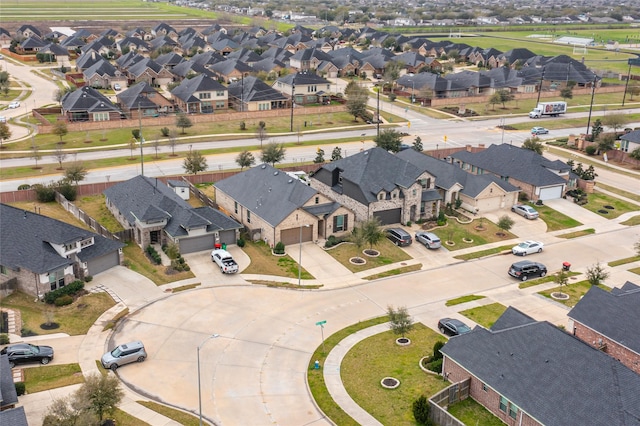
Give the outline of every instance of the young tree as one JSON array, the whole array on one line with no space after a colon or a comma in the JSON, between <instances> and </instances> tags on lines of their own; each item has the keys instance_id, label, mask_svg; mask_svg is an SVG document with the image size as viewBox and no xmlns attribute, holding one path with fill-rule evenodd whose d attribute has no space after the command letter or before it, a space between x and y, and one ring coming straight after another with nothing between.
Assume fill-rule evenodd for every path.
<instances>
[{"instance_id":1,"label":"young tree","mask_svg":"<svg viewBox=\"0 0 640 426\"><path fill-rule=\"evenodd\" d=\"M613 149L615 145L615 136L612 134L605 134L600 136L597 140L597 144L598 152L601 153L605 153L609 150Z\"/></svg>"},{"instance_id":2,"label":"young tree","mask_svg":"<svg viewBox=\"0 0 640 426\"><path fill-rule=\"evenodd\" d=\"M560 95L565 101L568 99L572 99L573 97L572 88L568 87L561 89L560 94Z\"/></svg>"},{"instance_id":3,"label":"young tree","mask_svg":"<svg viewBox=\"0 0 640 426\"><path fill-rule=\"evenodd\" d=\"M374 137L374 141L377 146L391 152L396 153L400 151L400 147L402 139L401 134L394 129L385 129L381 131L379 136Z\"/></svg>"},{"instance_id":4,"label":"young tree","mask_svg":"<svg viewBox=\"0 0 640 426\"><path fill-rule=\"evenodd\" d=\"M495 110L495 105L501 103L501 97L499 93L497 92L496 92L492 94L489 99L488 102L492 107L493 110Z\"/></svg>"},{"instance_id":5,"label":"young tree","mask_svg":"<svg viewBox=\"0 0 640 426\"><path fill-rule=\"evenodd\" d=\"M160 143L159 138L157 138L153 141L152 146L155 152L155 158L158 159L158 155L160 148Z\"/></svg>"},{"instance_id":6,"label":"young tree","mask_svg":"<svg viewBox=\"0 0 640 426\"><path fill-rule=\"evenodd\" d=\"M236 158L236 163L240 166L242 171L245 167L250 167L255 163L255 159L252 153L247 150L243 150L245 151L240 152Z\"/></svg>"},{"instance_id":7,"label":"young tree","mask_svg":"<svg viewBox=\"0 0 640 426\"><path fill-rule=\"evenodd\" d=\"M399 335L404 338L406 334L410 332L413 328L414 324L412 317L410 316L406 307L399 307L395 310L393 306L389 305L387 308L387 312L389 316L390 320L390 328L394 334Z\"/></svg>"},{"instance_id":8,"label":"young tree","mask_svg":"<svg viewBox=\"0 0 640 426\"><path fill-rule=\"evenodd\" d=\"M96 422L94 415L83 406L81 401L77 401L71 394L70 396L61 398L54 399L51 404L47 409L46 413L43 420L42 426L64 426L89 425Z\"/></svg>"},{"instance_id":9,"label":"young tree","mask_svg":"<svg viewBox=\"0 0 640 426\"><path fill-rule=\"evenodd\" d=\"M630 95L630 100L633 101L634 96L636 96L640 94L640 86L633 85L628 88L628 92Z\"/></svg>"},{"instance_id":10,"label":"young tree","mask_svg":"<svg viewBox=\"0 0 640 426\"><path fill-rule=\"evenodd\" d=\"M59 165L58 170L63 170L62 163L65 159L67 155L63 149L61 144L56 144L56 147L54 153L54 157L58 163Z\"/></svg>"},{"instance_id":11,"label":"young tree","mask_svg":"<svg viewBox=\"0 0 640 426\"><path fill-rule=\"evenodd\" d=\"M61 143L63 137L68 134L68 129L66 123L63 121L56 121L53 125L52 133L60 137L60 141Z\"/></svg>"},{"instance_id":12,"label":"young tree","mask_svg":"<svg viewBox=\"0 0 640 426\"><path fill-rule=\"evenodd\" d=\"M381 240L385 238L385 233L381 226L379 219L374 217L361 222L360 226L361 226L364 233L365 240L369 245L370 249L373 249L373 246L378 244Z\"/></svg>"},{"instance_id":13,"label":"young tree","mask_svg":"<svg viewBox=\"0 0 640 426\"><path fill-rule=\"evenodd\" d=\"M522 147L523 149L527 149L535 152L538 154L542 155L544 148L544 147L543 143L541 143L539 138L534 136L534 137L527 138L523 143Z\"/></svg>"},{"instance_id":14,"label":"young tree","mask_svg":"<svg viewBox=\"0 0 640 426\"><path fill-rule=\"evenodd\" d=\"M129 142L128 146L130 150L130 159L133 159L134 157L134 150L136 149L137 145L137 143L135 139L131 139Z\"/></svg>"},{"instance_id":15,"label":"young tree","mask_svg":"<svg viewBox=\"0 0 640 426\"><path fill-rule=\"evenodd\" d=\"M342 152L340 147L336 146L332 151L331 157L330 161L336 161L342 159Z\"/></svg>"},{"instance_id":16,"label":"young tree","mask_svg":"<svg viewBox=\"0 0 640 426\"><path fill-rule=\"evenodd\" d=\"M598 118L594 122L592 126L592 136L594 141L598 139L599 136L603 131L602 121Z\"/></svg>"},{"instance_id":17,"label":"young tree","mask_svg":"<svg viewBox=\"0 0 640 426\"><path fill-rule=\"evenodd\" d=\"M366 242L364 232L362 226L355 226L348 240L355 245L357 249L357 259L363 259L359 255L361 254L362 248Z\"/></svg>"},{"instance_id":18,"label":"young tree","mask_svg":"<svg viewBox=\"0 0 640 426\"><path fill-rule=\"evenodd\" d=\"M504 215L499 218L497 225L500 229L506 232L507 232L513 227L514 223L515 223L513 219L506 215Z\"/></svg>"},{"instance_id":19,"label":"young tree","mask_svg":"<svg viewBox=\"0 0 640 426\"><path fill-rule=\"evenodd\" d=\"M324 159L325 152L323 149L319 148L317 150L317 154L313 161L313 162L317 164L326 162L325 161L325 157Z\"/></svg>"},{"instance_id":20,"label":"young tree","mask_svg":"<svg viewBox=\"0 0 640 426\"><path fill-rule=\"evenodd\" d=\"M568 283L569 278L569 274L563 269L555 276L554 281L560 288L560 293L562 293L562 287L567 285Z\"/></svg>"},{"instance_id":21,"label":"young tree","mask_svg":"<svg viewBox=\"0 0 640 426\"><path fill-rule=\"evenodd\" d=\"M40 153L39 152L39 148L35 141L34 137L32 135L31 140L31 156L35 161L35 169L38 169L38 162L41 157Z\"/></svg>"},{"instance_id":22,"label":"young tree","mask_svg":"<svg viewBox=\"0 0 640 426\"><path fill-rule=\"evenodd\" d=\"M175 149L177 145L177 141L176 132L172 130L169 133L168 139L168 143L172 151L171 156L176 156L175 151Z\"/></svg>"},{"instance_id":23,"label":"young tree","mask_svg":"<svg viewBox=\"0 0 640 426\"><path fill-rule=\"evenodd\" d=\"M187 154L185 158L183 163L183 167L188 174L196 174L201 171L205 171L208 167L206 158L197 150L190 150Z\"/></svg>"},{"instance_id":24,"label":"young tree","mask_svg":"<svg viewBox=\"0 0 640 426\"><path fill-rule=\"evenodd\" d=\"M412 144L412 149L418 152L422 152L423 150L423 146L421 138L418 136L417 136L414 141L413 146Z\"/></svg>"},{"instance_id":25,"label":"young tree","mask_svg":"<svg viewBox=\"0 0 640 426\"><path fill-rule=\"evenodd\" d=\"M354 116L354 121L357 121L358 117L362 117L366 115L366 108L368 97L367 89L361 86L354 81L350 81L345 89L345 94L347 98L346 107L349 113Z\"/></svg>"},{"instance_id":26,"label":"young tree","mask_svg":"<svg viewBox=\"0 0 640 426\"><path fill-rule=\"evenodd\" d=\"M12 134L11 130L10 130L8 125L5 123L0 123L0 149L3 149L3 141L10 138Z\"/></svg>"},{"instance_id":27,"label":"young tree","mask_svg":"<svg viewBox=\"0 0 640 426\"><path fill-rule=\"evenodd\" d=\"M268 140L268 134L266 130L266 124L264 121L260 121L258 125L258 127L256 131L256 137L260 142L260 146L262 149L263 145L263 142L267 140Z\"/></svg>"},{"instance_id":28,"label":"young tree","mask_svg":"<svg viewBox=\"0 0 640 426\"><path fill-rule=\"evenodd\" d=\"M187 115L183 113L179 113L176 117L176 127L178 127L182 129L181 134L186 134L185 129L193 126L192 122Z\"/></svg>"},{"instance_id":29,"label":"young tree","mask_svg":"<svg viewBox=\"0 0 640 426\"><path fill-rule=\"evenodd\" d=\"M96 374L92 374L85 377L85 382L74 395L74 398L80 401L80 405L85 407L97 416L101 425L105 414L109 414L113 412L124 396L124 393L120 386L119 378L112 374L104 375Z\"/></svg>"},{"instance_id":30,"label":"young tree","mask_svg":"<svg viewBox=\"0 0 640 426\"><path fill-rule=\"evenodd\" d=\"M622 113L612 113L605 116L602 121L603 124L613 129L617 139L617 133L618 129L623 127L624 125L628 123L628 119L626 115Z\"/></svg>"},{"instance_id":31,"label":"young tree","mask_svg":"<svg viewBox=\"0 0 640 426\"><path fill-rule=\"evenodd\" d=\"M591 285L599 285L609 277L609 272L605 271L599 262L594 265L588 268L586 273L587 279Z\"/></svg>"},{"instance_id":32,"label":"young tree","mask_svg":"<svg viewBox=\"0 0 640 426\"><path fill-rule=\"evenodd\" d=\"M87 174L87 171L82 162L75 162L69 166L65 171L65 178L71 182L75 182L76 187L80 181L84 180Z\"/></svg>"},{"instance_id":33,"label":"young tree","mask_svg":"<svg viewBox=\"0 0 640 426\"><path fill-rule=\"evenodd\" d=\"M273 167L277 163L282 161L285 157L286 151L283 144L279 144L275 142L271 142L266 145L262 148L261 157L261 161L265 163L270 163Z\"/></svg>"},{"instance_id":34,"label":"young tree","mask_svg":"<svg viewBox=\"0 0 640 426\"><path fill-rule=\"evenodd\" d=\"M496 93L498 93L500 97L500 101L503 105L503 109L507 108L506 107L505 103L514 100L515 98L514 94L507 90L500 90Z\"/></svg>"}]
</instances>

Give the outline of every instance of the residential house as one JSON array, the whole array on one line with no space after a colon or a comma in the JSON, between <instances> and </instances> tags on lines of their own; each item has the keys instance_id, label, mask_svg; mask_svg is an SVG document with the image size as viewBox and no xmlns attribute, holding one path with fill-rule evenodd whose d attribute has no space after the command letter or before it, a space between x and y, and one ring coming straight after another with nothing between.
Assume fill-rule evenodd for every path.
<instances>
[{"instance_id":1,"label":"residential house","mask_svg":"<svg viewBox=\"0 0 640 426\"><path fill-rule=\"evenodd\" d=\"M272 87L293 99L296 104L302 105L322 102L323 99L327 96L330 91L330 82L324 78L312 73L308 73L298 72L300 73L289 74L283 77L278 78L274 83Z\"/></svg>"},{"instance_id":2,"label":"residential house","mask_svg":"<svg viewBox=\"0 0 640 426\"><path fill-rule=\"evenodd\" d=\"M567 187L575 187L576 182L570 177L570 167L565 163L559 160L551 161L533 151L507 144L495 145L491 144L487 149L474 153L466 151L460 151L452 154L454 164L459 165L462 169L474 174L481 174L490 173L519 188L531 201L556 199L563 196Z\"/></svg>"},{"instance_id":3,"label":"residential house","mask_svg":"<svg viewBox=\"0 0 640 426\"><path fill-rule=\"evenodd\" d=\"M299 72L305 72L307 71L312 72L317 69L320 63L325 62L332 62L332 57L326 53L324 51L312 48L299 50L289 58L289 63L291 68Z\"/></svg>"},{"instance_id":4,"label":"residential house","mask_svg":"<svg viewBox=\"0 0 640 426\"><path fill-rule=\"evenodd\" d=\"M170 25L163 22L161 22L151 29L151 34L155 37L161 37L166 36L176 41L179 36L177 31Z\"/></svg>"},{"instance_id":5,"label":"residential house","mask_svg":"<svg viewBox=\"0 0 640 426\"><path fill-rule=\"evenodd\" d=\"M78 121L103 121L120 120L122 115L120 110L104 95L97 90L89 86L84 86L74 91L65 93L61 100L62 114L69 122Z\"/></svg>"},{"instance_id":6,"label":"residential house","mask_svg":"<svg viewBox=\"0 0 640 426\"><path fill-rule=\"evenodd\" d=\"M13 39L11 36L10 32L4 28L0 27L0 48L8 48L10 45Z\"/></svg>"},{"instance_id":7,"label":"residential house","mask_svg":"<svg viewBox=\"0 0 640 426\"><path fill-rule=\"evenodd\" d=\"M190 79L185 79L176 87L171 92L173 96L176 106L186 113L211 113L217 110L226 110L228 107L228 89L217 81L203 74L201 74Z\"/></svg>"},{"instance_id":8,"label":"residential house","mask_svg":"<svg viewBox=\"0 0 640 426\"><path fill-rule=\"evenodd\" d=\"M456 205L456 200L460 200L460 207L474 214L480 212L485 213L511 208L518 200L519 189L513 185L491 174L477 175L466 172L459 167L448 162L423 154L412 149L407 149L398 153L396 156L413 164L420 169L428 172L435 177L435 187L441 195L441 199L444 204Z\"/></svg>"},{"instance_id":9,"label":"residential house","mask_svg":"<svg viewBox=\"0 0 640 426\"><path fill-rule=\"evenodd\" d=\"M75 63L75 67L76 71L81 72L89 68L97 63L105 60L101 55L94 51L90 51L83 53L77 57Z\"/></svg>"},{"instance_id":10,"label":"residential house","mask_svg":"<svg viewBox=\"0 0 640 426\"><path fill-rule=\"evenodd\" d=\"M174 104L146 82L140 82L123 91L117 93L116 96L118 104L123 112L130 118L138 118L139 114L143 117L154 117L163 114L169 114L174 112Z\"/></svg>"},{"instance_id":11,"label":"residential house","mask_svg":"<svg viewBox=\"0 0 640 426\"><path fill-rule=\"evenodd\" d=\"M42 37L42 33L39 29L32 25L28 24L22 24L16 31L16 38L19 40L25 39L30 37L35 36L39 38Z\"/></svg>"},{"instance_id":12,"label":"residential house","mask_svg":"<svg viewBox=\"0 0 640 426\"><path fill-rule=\"evenodd\" d=\"M640 148L640 130L634 130L625 134L620 137L620 150L624 152L630 153Z\"/></svg>"},{"instance_id":13,"label":"residential house","mask_svg":"<svg viewBox=\"0 0 640 426\"><path fill-rule=\"evenodd\" d=\"M127 82L127 78L120 70L115 67L108 61L102 58L102 59L86 69L82 71L84 81L86 85L96 88L110 88L116 83L126 87Z\"/></svg>"},{"instance_id":14,"label":"residential house","mask_svg":"<svg viewBox=\"0 0 640 426\"><path fill-rule=\"evenodd\" d=\"M478 326L471 332L450 339L441 349L443 356L443 375L454 384L469 380L469 396L509 426L523 425L532 426L602 425L621 426L637 423L640 416L640 406L637 399L640 392L640 376L619 362L546 321L536 321L510 306L488 331Z\"/></svg>"},{"instance_id":15,"label":"residential house","mask_svg":"<svg viewBox=\"0 0 640 426\"><path fill-rule=\"evenodd\" d=\"M52 63L56 61L59 66L70 66L69 52L67 49L58 44L50 43L40 49L39 53L51 55L50 59Z\"/></svg>"},{"instance_id":16,"label":"residential house","mask_svg":"<svg viewBox=\"0 0 640 426\"><path fill-rule=\"evenodd\" d=\"M281 71L287 67L284 63L274 58L264 58L259 61L254 63L252 66L254 72L258 73L263 72L267 74L268 79L275 80L279 76Z\"/></svg>"},{"instance_id":17,"label":"residential house","mask_svg":"<svg viewBox=\"0 0 640 426\"><path fill-rule=\"evenodd\" d=\"M210 207L202 207L194 208L172 189L157 179L143 176L138 176L108 188L104 191L106 206L124 228L134 230L135 241L142 248L155 244L162 245L172 243L178 245L181 254L213 249L216 243L235 244L239 235L241 225L221 212Z\"/></svg>"},{"instance_id":18,"label":"residential house","mask_svg":"<svg viewBox=\"0 0 640 426\"><path fill-rule=\"evenodd\" d=\"M288 98L261 80L253 76L249 76L242 79L231 84L227 87L230 107L234 108L237 111L259 111L288 108L289 104Z\"/></svg>"},{"instance_id":19,"label":"residential house","mask_svg":"<svg viewBox=\"0 0 640 426\"><path fill-rule=\"evenodd\" d=\"M621 288L615 288L610 292L593 285L568 314L570 319L568 329L572 331L573 335L587 344L613 357L632 370L640 375L640 340L637 333L640 328L640 317L638 313L640 306L640 286L627 281Z\"/></svg>"},{"instance_id":20,"label":"residential house","mask_svg":"<svg viewBox=\"0 0 640 426\"><path fill-rule=\"evenodd\" d=\"M234 59L227 59L211 64L208 68L216 74L218 78L228 83L236 81L251 74L254 70L248 65L241 61Z\"/></svg>"},{"instance_id":21,"label":"residential house","mask_svg":"<svg viewBox=\"0 0 640 426\"><path fill-rule=\"evenodd\" d=\"M148 83L152 86L163 86L173 82L173 74L162 66L150 58L144 58L137 62L128 66L126 72L130 81L138 83L144 81Z\"/></svg>"},{"instance_id":22,"label":"residential house","mask_svg":"<svg viewBox=\"0 0 640 426\"><path fill-rule=\"evenodd\" d=\"M0 246L0 288L16 289L35 297L42 298L46 292L55 290L75 280L95 275L119 264L122 260L122 250L123 244L78 227L33 212L20 209L4 204L0 204L0 233L4 242Z\"/></svg>"},{"instance_id":23,"label":"residential house","mask_svg":"<svg viewBox=\"0 0 640 426\"><path fill-rule=\"evenodd\" d=\"M27 418L23 406L16 407L18 400L15 383L13 377L13 371L10 365L7 353L0 356L0 424L4 425L19 426L28 426Z\"/></svg>"},{"instance_id":24,"label":"residential house","mask_svg":"<svg viewBox=\"0 0 640 426\"><path fill-rule=\"evenodd\" d=\"M127 53L131 51L141 53L148 53L150 49L149 43L137 37L126 37L116 42L117 50L122 53Z\"/></svg>"},{"instance_id":25,"label":"residential house","mask_svg":"<svg viewBox=\"0 0 640 426\"><path fill-rule=\"evenodd\" d=\"M363 221L372 218L378 218L382 224L404 223L437 216L439 211L441 196L435 188L435 176L396 156L381 148L376 147L324 165L316 171L311 179L311 186L320 193L354 211L356 220Z\"/></svg>"},{"instance_id":26,"label":"residential house","mask_svg":"<svg viewBox=\"0 0 640 426\"><path fill-rule=\"evenodd\" d=\"M44 41L37 36L33 35L23 40L16 48L16 50L23 54L36 54L44 47L49 43Z\"/></svg>"},{"instance_id":27,"label":"residential house","mask_svg":"<svg viewBox=\"0 0 640 426\"><path fill-rule=\"evenodd\" d=\"M353 229L354 213L301 181L267 164L262 164L215 183L216 201L220 207L246 227L254 240L262 239L271 246L281 242L286 245L326 238L330 235L343 235Z\"/></svg>"}]
</instances>

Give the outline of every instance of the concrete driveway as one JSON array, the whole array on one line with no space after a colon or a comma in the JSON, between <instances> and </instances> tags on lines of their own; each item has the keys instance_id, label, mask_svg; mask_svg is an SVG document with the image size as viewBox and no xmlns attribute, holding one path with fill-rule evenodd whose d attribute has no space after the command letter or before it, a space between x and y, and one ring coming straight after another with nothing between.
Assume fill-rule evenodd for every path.
<instances>
[{"instance_id":1,"label":"concrete driveway","mask_svg":"<svg viewBox=\"0 0 640 426\"><path fill-rule=\"evenodd\" d=\"M147 278L123 266L117 266L105 272L95 275L90 283L84 287L89 291L95 289L106 289L112 296L116 302L124 300L131 311L132 311L155 300L164 296L163 290Z\"/></svg>"}]
</instances>

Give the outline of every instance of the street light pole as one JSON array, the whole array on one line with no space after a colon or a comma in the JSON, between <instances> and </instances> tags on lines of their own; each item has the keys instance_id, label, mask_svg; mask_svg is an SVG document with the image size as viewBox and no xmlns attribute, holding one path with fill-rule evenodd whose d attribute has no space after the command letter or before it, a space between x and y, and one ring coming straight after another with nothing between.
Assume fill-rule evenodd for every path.
<instances>
[{"instance_id":1,"label":"street light pole","mask_svg":"<svg viewBox=\"0 0 640 426\"><path fill-rule=\"evenodd\" d=\"M219 337L219 334L214 334L207 337L197 348L197 364L198 386L198 390L199 412L199 425L201 426L203 425L202 414L202 409L201 386L200 363L200 350L203 345L210 339Z\"/></svg>"},{"instance_id":2,"label":"street light pole","mask_svg":"<svg viewBox=\"0 0 640 426\"><path fill-rule=\"evenodd\" d=\"M298 273L298 285L300 288L301 284L301 267L302 247L302 228L304 227L308 227L311 225L308 224L304 225L300 225L299 234L299 252Z\"/></svg>"},{"instance_id":3,"label":"street light pole","mask_svg":"<svg viewBox=\"0 0 640 426\"><path fill-rule=\"evenodd\" d=\"M294 74L292 81L292 88L291 105L291 109L290 128L290 132L293 132L293 116L294 112L295 94L295 76Z\"/></svg>"}]
</instances>

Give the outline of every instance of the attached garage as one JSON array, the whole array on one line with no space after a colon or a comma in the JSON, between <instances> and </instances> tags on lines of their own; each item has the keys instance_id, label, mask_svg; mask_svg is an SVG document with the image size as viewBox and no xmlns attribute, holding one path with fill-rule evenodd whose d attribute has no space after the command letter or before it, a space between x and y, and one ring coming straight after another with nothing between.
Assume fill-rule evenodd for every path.
<instances>
[{"instance_id":1,"label":"attached garage","mask_svg":"<svg viewBox=\"0 0 640 426\"><path fill-rule=\"evenodd\" d=\"M303 242L313 241L313 226L306 227L302 225L302 228L299 227L287 229L282 230L280 234L280 241L285 245L297 244L300 242L301 238ZM300 232L302 229L302 238L300 236Z\"/></svg>"},{"instance_id":2,"label":"attached garage","mask_svg":"<svg viewBox=\"0 0 640 426\"><path fill-rule=\"evenodd\" d=\"M543 200L558 199L562 197L563 185L556 185L558 186L543 187L539 188L539 192L538 199Z\"/></svg>"},{"instance_id":3,"label":"attached garage","mask_svg":"<svg viewBox=\"0 0 640 426\"><path fill-rule=\"evenodd\" d=\"M373 217L378 218L382 225L401 223L401 214L402 208L396 208L398 209L393 209L378 211L373 213Z\"/></svg>"},{"instance_id":4,"label":"attached garage","mask_svg":"<svg viewBox=\"0 0 640 426\"><path fill-rule=\"evenodd\" d=\"M229 245L232 244L236 244L236 231L234 230L229 230L225 231L220 231L219 234L219 238L221 243Z\"/></svg>"},{"instance_id":5,"label":"attached garage","mask_svg":"<svg viewBox=\"0 0 640 426\"><path fill-rule=\"evenodd\" d=\"M207 250L212 250L214 247L214 243L215 239L213 234L206 235L190 238L183 238L179 240L180 253L184 254L202 251Z\"/></svg>"},{"instance_id":6,"label":"attached garage","mask_svg":"<svg viewBox=\"0 0 640 426\"><path fill-rule=\"evenodd\" d=\"M105 271L115 266L119 265L119 254L117 250L106 254L87 261L88 271L89 275L93 276L97 274Z\"/></svg>"},{"instance_id":7,"label":"attached garage","mask_svg":"<svg viewBox=\"0 0 640 426\"><path fill-rule=\"evenodd\" d=\"M500 209L503 197L501 195L496 197L484 198L477 200L476 206L480 212L490 212L495 211Z\"/></svg>"}]
</instances>

